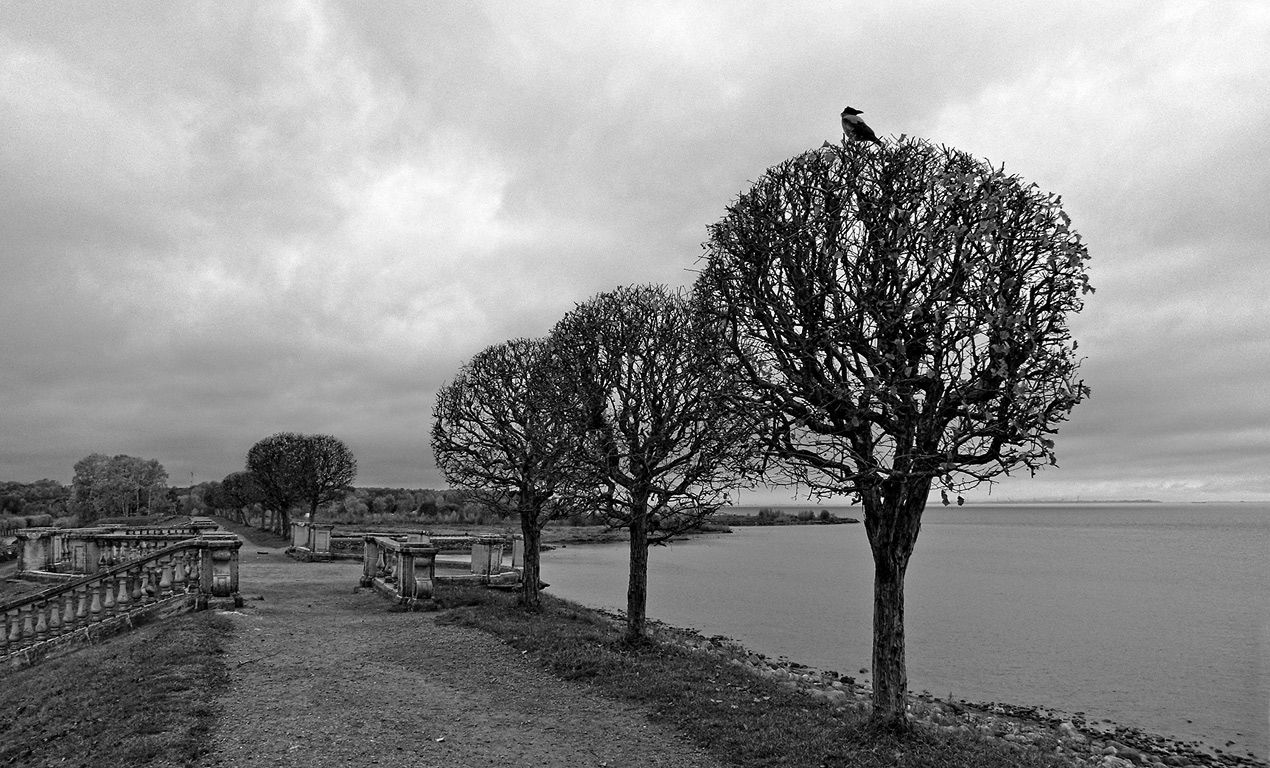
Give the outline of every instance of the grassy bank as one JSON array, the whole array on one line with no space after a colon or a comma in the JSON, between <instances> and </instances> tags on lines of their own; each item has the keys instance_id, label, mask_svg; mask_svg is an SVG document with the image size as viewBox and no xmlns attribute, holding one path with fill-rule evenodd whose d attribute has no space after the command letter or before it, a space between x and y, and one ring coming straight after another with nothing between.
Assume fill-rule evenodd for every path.
<instances>
[{"instance_id":1,"label":"grassy bank","mask_svg":"<svg viewBox=\"0 0 1270 768\"><path fill-rule=\"evenodd\" d=\"M862 715L842 711L769 680L761 679L725 661L671 644L654 642L635 649L622 644L620 630L607 618L573 604L545 596L541 613L529 613L515 608L513 596L477 589L446 590L440 601L450 609L440 620L473 626L492 633L536 659L558 676L598 687L605 695L639 706L654 720L671 725L728 763L753 768L772 766L867 768L886 766L959 768L1011 766L1038 768L1070 765L1055 757L966 733L948 733L922 728L903 742L870 732Z\"/></svg>"},{"instance_id":2,"label":"grassy bank","mask_svg":"<svg viewBox=\"0 0 1270 768\"><path fill-rule=\"evenodd\" d=\"M40 768L47 766L152 766L186 765L205 751L216 716L216 698L229 680L223 659L223 642L230 629L229 620L210 612L185 615L146 626L99 644L22 670L0 670L0 764Z\"/></svg>"}]
</instances>

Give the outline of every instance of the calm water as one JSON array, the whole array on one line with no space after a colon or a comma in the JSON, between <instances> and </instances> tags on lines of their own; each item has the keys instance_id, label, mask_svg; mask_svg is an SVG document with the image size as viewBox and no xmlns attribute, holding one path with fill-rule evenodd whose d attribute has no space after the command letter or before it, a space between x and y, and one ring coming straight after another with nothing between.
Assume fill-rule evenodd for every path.
<instances>
[{"instance_id":1,"label":"calm water","mask_svg":"<svg viewBox=\"0 0 1270 768\"><path fill-rule=\"evenodd\" d=\"M1173 736L1265 757L1270 746L1270 504L1087 504L928 508L906 581L909 687L970 700L1046 706ZM673 624L736 638L754 650L853 675L871 664L872 560L862 525L738 529L734 534L698 538L650 551L648 616ZM543 554L543 575L554 593L592 606L625 607L627 548L623 545L573 546Z\"/></svg>"}]
</instances>

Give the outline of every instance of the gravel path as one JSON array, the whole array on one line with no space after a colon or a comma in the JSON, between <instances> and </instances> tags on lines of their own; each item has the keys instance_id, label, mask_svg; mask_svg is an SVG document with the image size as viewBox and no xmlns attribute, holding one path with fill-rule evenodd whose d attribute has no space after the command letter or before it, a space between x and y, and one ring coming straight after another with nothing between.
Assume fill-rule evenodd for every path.
<instances>
[{"instance_id":1,"label":"gravel path","mask_svg":"<svg viewBox=\"0 0 1270 768\"><path fill-rule=\"evenodd\" d=\"M488 634L471 629L437 624L435 613L389 613L389 602L368 589L356 591L361 563L304 564L292 561L279 550L246 543L241 552L241 587L247 606L229 614L237 625L227 649L232 681L221 702L224 710L213 738L214 750L199 766L447 766L663 766L674 768L721 765L669 729L650 723L640 711L602 697L585 685L558 680Z\"/></svg>"}]
</instances>

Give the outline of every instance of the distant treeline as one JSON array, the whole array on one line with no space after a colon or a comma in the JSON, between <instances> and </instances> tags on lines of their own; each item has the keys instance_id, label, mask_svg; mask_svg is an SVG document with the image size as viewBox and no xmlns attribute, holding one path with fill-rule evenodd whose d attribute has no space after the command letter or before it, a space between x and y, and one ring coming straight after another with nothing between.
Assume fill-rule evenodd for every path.
<instances>
[{"instance_id":1,"label":"distant treeline","mask_svg":"<svg viewBox=\"0 0 1270 768\"><path fill-rule=\"evenodd\" d=\"M347 525L379 524L383 523L429 525L519 525L519 517L510 509L492 509L473 500L466 491L373 487L358 487L350 490L340 499L320 506L317 515L319 521ZM269 512L258 502L237 506L225 506L224 494L216 492L215 483L204 483L194 488L194 509L202 512L222 515L265 528L272 527ZM580 516L563 522L567 524L595 524L594 520Z\"/></svg>"},{"instance_id":2,"label":"distant treeline","mask_svg":"<svg viewBox=\"0 0 1270 768\"><path fill-rule=\"evenodd\" d=\"M0 536L11 535L12 531L21 528L53 525L57 519L69 519L72 491L70 487L49 479L45 479L32 483L23 483L12 481L0 481Z\"/></svg>"},{"instance_id":3,"label":"distant treeline","mask_svg":"<svg viewBox=\"0 0 1270 768\"><path fill-rule=\"evenodd\" d=\"M836 524L859 523L857 519L849 517L837 517L828 510L802 510L796 513L790 513L770 507L759 508L757 515L749 515L718 513L710 518L711 522L724 524L730 527L756 526L803 525L810 524Z\"/></svg>"}]
</instances>

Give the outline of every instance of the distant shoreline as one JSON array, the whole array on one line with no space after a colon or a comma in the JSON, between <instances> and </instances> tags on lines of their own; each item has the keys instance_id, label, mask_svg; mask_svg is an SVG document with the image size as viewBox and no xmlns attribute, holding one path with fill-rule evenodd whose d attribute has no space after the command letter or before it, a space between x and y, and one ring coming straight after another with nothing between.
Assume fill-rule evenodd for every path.
<instances>
[{"instance_id":1,"label":"distant shoreline","mask_svg":"<svg viewBox=\"0 0 1270 768\"><path fill-rule=\"evenodd\" d=\"M1016 500L999 500L993 499L973 502L968 501L966 506L975 505L1039 505L1043 504L1052 505L1114 504L1159 504L1166 503L1159 500L1149 499L1038 499Z\"/></svg>"}]
</instances>

